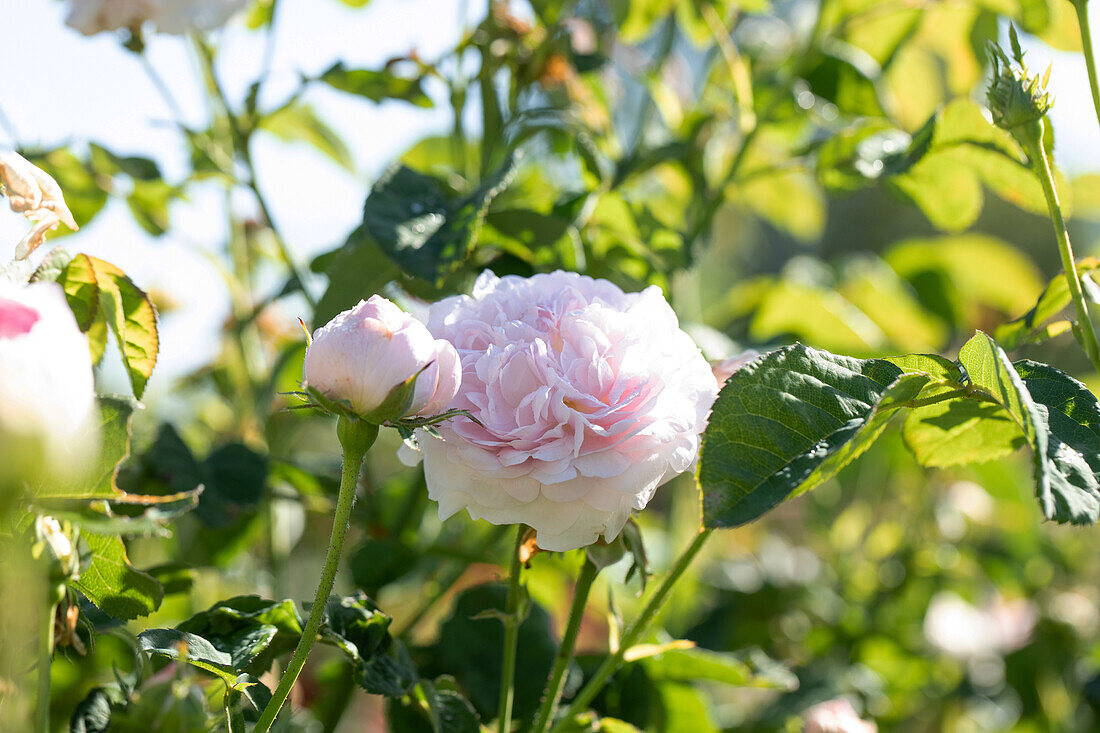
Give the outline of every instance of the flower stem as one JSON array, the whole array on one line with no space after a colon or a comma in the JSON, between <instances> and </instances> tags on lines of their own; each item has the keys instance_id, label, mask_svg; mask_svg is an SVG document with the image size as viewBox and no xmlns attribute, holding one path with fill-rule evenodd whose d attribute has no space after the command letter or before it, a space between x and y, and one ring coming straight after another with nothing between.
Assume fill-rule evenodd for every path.
<instances>
[{"instance_id":1,"label":"flower stem","mask_svg":"<svg viewBox=\"0 0 1100 733\"><path fill-rule=\"evenodd\" d=\"M504 629L503 660L498 711L498 733L509 733L511 726L516 658L520 622L519 613L522 591L520 580L523 565L520 560L520 550L527 527L521 524L517 527L516 542L511 554L510 578L504 618Z\"/></svg>"},{"instance_id":2,"label":"flower stem","mask_svg":"<svg viewBox=\"0 0 1100 733\"><path fill-rule=\"evenodd\" d=\"M1094 108L1097 115L1098 122L1100 122L1100 86L1098 80L1087 10L1087 0L1071 0L1077 15L1078 23L1082 44L1082 50L1086 65Z\"/></svg>"},{"instance_id":3,"label":"flower stem","mask_svg":"<svg viewBox=\"0 0 1100 733\"><path fill-rule=\"evenodd\" d=\"M58 605L52 601L48 606L47 612L40 627L39 643L38 678L38 686L36 702L36 730L40 733L50 733L50 703L51 667L54 644L54 633L55 617Z\"/></svg>"},{"instance_id":4,"label":"flower stem","mask_svg":"<svg viewBox=\"0 0 1100 733\"><path fill-rule=\"evenodd\" d=\"M1024 145L1025 151L1031 161L1032 167L1042 186L1058 244L1063 269L1077 316L1080 341L1088 357L1100 374L1100 346L1086 304L1067 229L1060 205L1048 157L1042 142L1043 133L1042 120L1020 132L1017 136Z\"/></svg>"},{"instance_id":5,"label":"flower stem","mask_svg":"<svg viewBox=\"0 0 1100 733\"><path fill-rule=\"evenodd\" d=\"M587 556L575 586L573 600L568 621L544 695L540 709L530 733L544 733L554 718L562 692L566 672L574 654L574 648L590 590L599 571L600 570Z\"/></svg>"},{"instance_id":6,"label":"flower stem","mask_svg":"<svg viewBox=\"0 0 1100 733\"><path fill-rule=\"evenodd\" d=\"M688 547L682 552L632 625L624 633L616 650L604 660L593 676L573 700L564 717L550 730L559 731L565 723L583 712L622 663L624 655L644 634L664 604L673 588L702 548L713 530L705 528L700 530Z\"/></svg>"},{"instance_id":7,"label":"flower stem","mask_svg":"<svg viewBox=\"0 0 1100 733\"><path fill-rule=\"evenodd\" d=\"M378 427L362 422L340 417L338 431L344 451L342 475L335 517L328 550L319 584L306 626L290 661L271 699L264 709L254 729L254 733L266 733L274 721L303 667L318 633L329 596L333 588L353 503L361 465L364 457L377 435Z\"/></svg>"}]
</instances>

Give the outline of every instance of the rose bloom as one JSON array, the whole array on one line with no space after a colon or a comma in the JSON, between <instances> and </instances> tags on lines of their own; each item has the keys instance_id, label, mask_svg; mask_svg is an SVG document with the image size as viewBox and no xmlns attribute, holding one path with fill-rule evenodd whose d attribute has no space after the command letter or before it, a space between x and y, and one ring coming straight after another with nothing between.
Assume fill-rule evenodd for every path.
<instances>
[{"instance_id":1,"label":"rose bloom","mask_svg":"<svg viewBox=\"0 0 1100 733\"><path fill-rule=\"evenodd\" d=\"M526 278L498 277L487 271L478 278L471 296L450 297L430 307L429 330L456 345L462 366L462 390L449 407L466 409L477 421L458 417L439 426L440 439L420 433L428 488L444 519L463 509L496 524L524 523L536 529L539 547L557 552L592 544L601 535L610 540L618 534L632 511L645 508L658 486L691 465L718 388L709 365L691 339L678 327L677 318L657 287L629 295L610 282L560 271Z\"/></svg>"},{"instance_id":2,"label":"rose bloom","mask_svg":"<svg viewBox=\"0 0 1100 733\"><path fill-rule=\"evenodd\" d=\"M808 709L803 716L804 727L802 733L877 733L878 728L875 723L861 720L850 702L844 699L834 699L816 705Z\"/></svg>"},{"instance_id":3,"label":"rose bloom","mask_svg":"<svg viewBox=\"0 0 1100 733\"><path fill-rule=\"evenodd\" d=\"M152 22L158 32L180 35L193 30L209 30L225 24L229 18L247 4L246 0L70 0L70 11L65 23L85 35L93 35L100 32L124 29L137 30L147 22Z\"/></svg>"},{"instance_id":4,"label":"rose bloom","mask_svg":"<svg viewBox=\"0 0 1100 733\"><path fill-rule=\"evenodd\" d=\"M60 187L52 177L15 152L0 152L0 184L12 210L37 223L18 244L15 253L15 259L25 259L45 241L46 232L57 228L59 223L63 223L74 232L78 227L64 200Z\"/></svg>"},{"instance_id":5,"label":"rose bloom","mask_svg":"<svg viewBox=\"0 0 1100 733\"><path fill-rule=\"evenodd\" d=\"M94 385L91 360L87 339L80 331L60 287L53 283L40 283L23 286L0 282L0 465L0 471L8 473L16 462L25 461L31 455L42 455L51 461L53 471L64 472L77 466L80 458L94 442Z\"/></svg>"},{"instance_id":6,"label":"rose bloom","mask_svg":"<svg viewBox=\"0 0 1100 733\"><path fill-rule=\"evenodd\" d=\"M376 295L341 313L316 332L304 358L304 378L306 386L315 388L330 399L347 401L356 413L366 416L381 405L394 388L417 375L409 415L433 415L442 411L456 394L461 374L456 351L450 343L432 336L424 324L385 298Z\"/></svg>"}]
</instances>

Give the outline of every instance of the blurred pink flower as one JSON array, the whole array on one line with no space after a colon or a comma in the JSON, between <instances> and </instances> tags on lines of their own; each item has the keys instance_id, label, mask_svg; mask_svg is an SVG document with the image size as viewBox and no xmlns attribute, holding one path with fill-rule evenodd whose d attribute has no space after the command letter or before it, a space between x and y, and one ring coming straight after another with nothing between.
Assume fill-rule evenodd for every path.
<instances>
[{"instance_id":1,"label":"blurred pink flower","mask_svg":"<svg viewBox=\"0 0 1100 733\"><path fill-rule=\"evenodd\" d=\"M729 378L743 367L760 356L760 352L753 349L749 349L718 362L712 364L712 372L720 387L724 385Z\"/></svg>"},{"instance_id":2,"label":"blurred pink flower","mask_svg":"<svg viewBox=\"0 0 1100 733\"><path fill-rule=\"evenodd\" d=\"M439 426L442 439L421 435L429 494L438 504L441 519L466 508L471 516L499 524L524 523L536 529L540 548L559 552L591 544L599 537L615 538L633 510L644 509L658 486L691 465L718 388L709 366L692 340L678 327L677 318L657 287L628 295L612 283L562 271L525 278L511 276L499 278L487 271L478 278L471 296L456 296L436 303L430 310L429 329L457 346L462 366L462 390L450 407L467 409L480 422L458 419Z\"/></svg>"},{"instance_id":3,"label":"blurred pink flower","mask_svg":"<svg viewBox=\"0 0 1100 733\"><path fill-rule=\"evenodd\" d=\"M849 701L843 698L839 698L817 704L806 711L803 716L804 727L802 733L877 733L877 726L874 722L862 721Z\"/></svg>"},{"instance_id":4,"label":"blurred pink flower","mask_svg":"<svg viewBox=\"0 0 1100 733\"><path fill-rule=\"evenodd\" d=\"M381 296L375 295L352 309L342 312L315 333L304 359L304 379L306 385L315 388L330 399L348 401L356 413L367 415L380 406L393 389L418 374L408 415L431 415L441 412L455 396L461 376L457 354L450 342L434 338L421 322Z\"/></svg>"},{"instance_id":5,"label":"blurred pink flower","mask_svg":"<svg viewBox=\"0 0 1100 733\"><path fill-rule=\"evenodd\" d=\"M77 460L94 442L95 395L91 359L87 339L80 331L61 288L52 282L20 286L0 281L0 464L16 459L8 451L19 451L25 440L40 442L57 469L77 468Z\"/></svg>"},{"instance_id":6,"label":"blurred pink flower","mask_svg":"<svg viewBox=\"0 0 1100 733\"><path fill-rule=\"evenodd\" d=\"M57 228L59 223L63 223L74 232L78 227L64 200L62 190L52 177L15 152L0 152L0 184L12 210L37 223L18 244L15 253L15 259L24 259L45 241L46 232Z\"/></svg>"}]
</instances>

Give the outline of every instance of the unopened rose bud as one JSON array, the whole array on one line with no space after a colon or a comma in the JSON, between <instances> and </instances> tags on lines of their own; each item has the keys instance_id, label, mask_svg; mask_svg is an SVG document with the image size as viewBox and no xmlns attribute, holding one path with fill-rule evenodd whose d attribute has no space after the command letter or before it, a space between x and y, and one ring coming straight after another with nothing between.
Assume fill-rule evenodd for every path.
<instances>
[{"instance_id":1,"label":"unopened rose bud","mask_svg":"<svg viewBox=\"0 0 1100 733\"><path fill-rule=\"evenodd\" d=\"M353 412L369 422L379 423L416 415L428 416L442 412L457 393L461 377L457 352L448 341L433 338L424 324L381 296L375 295L353 308L340 314L316 331L306 353L304 364L305 385L320 392L327 399L348 404ZM411 398L394 407L392 396L414 378Z\"/></svg>"},{"instance_id":2,"label":"unopened rose bud","mask_svg":"<svg viewBox=\"0 0 1100 733\"><path fill-rule=\"evenodd\" d=\"M1010 27L1010 36L1013 52L1012 59L998 46L992 42L989 46L993 72L987 94L988 103L995 125L1009 131L1039 122L1053 106L1053 96L1046 91L1050 70L1049 66L1043 77L1032 76L1023 63L1023 54L1014 27Z\"/></svg>"}]
</instances>

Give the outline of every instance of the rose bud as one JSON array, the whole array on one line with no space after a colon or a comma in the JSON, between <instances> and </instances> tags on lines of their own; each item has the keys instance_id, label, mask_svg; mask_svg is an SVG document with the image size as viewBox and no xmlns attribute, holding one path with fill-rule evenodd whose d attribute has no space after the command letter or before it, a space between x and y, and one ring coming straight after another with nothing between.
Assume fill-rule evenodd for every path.
<instances>
[{"instance_id":1,"label":"rose bud","mask_svg":"<svg viewBox=\"0 0 1100 733\"><path fill-rule=\"evenodd\" d=\"M304 366L304 386L315 390L329 400L346 403L355 414L368 422L376 424L411 416L427 416L442 412L456 395L461 377L457 353L450 343L432 336L424 324L381 296L376 295L341 313L315 332L305 355Z\"/></svg>"},{"instance_id":2,"label":"rose bud","mask_svg":"<svg viewBox=\"0 0 1100 733\"><path fill-rule=\"evenodd\" d=\"M94 389L91 359L87 339L80 331L61 288L53 283L39 283L23 286L0 281L0 475L0 485L8 478L27 475L45 468L55 474L73 473L96 442Z\"/></svg>"},{"instance_id":3,"label":"rose bud","mask_svg":"<svg viewBox=\"0 0 1100 733\"><path fill-rule=\"evenodd\" d=\"M657 287L629 295L610 282L560 271L526 278L481 274L471 296L450 297L431 306L428 328L455 344L462 363L462 391L449 407L466 410L473 419L457 419L437 426L441 438L418 433L430 497L438 502L441 519L466 508L471 516L499 524L525 523L536 530L540 549L562 551L589 545L602 536L610 542L619 534L632 512L644 508L660 485L692 465L718 385L698 347L679 327L676 316Z\"/></svg>"}]
</instances>

